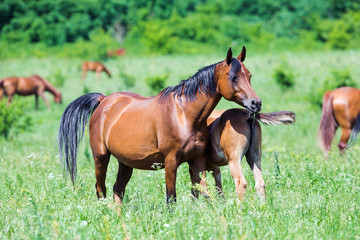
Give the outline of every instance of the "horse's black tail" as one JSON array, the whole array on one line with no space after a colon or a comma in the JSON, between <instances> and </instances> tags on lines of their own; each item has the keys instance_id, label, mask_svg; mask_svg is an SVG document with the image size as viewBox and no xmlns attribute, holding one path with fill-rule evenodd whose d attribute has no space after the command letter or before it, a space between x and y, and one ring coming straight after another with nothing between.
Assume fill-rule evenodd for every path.
<instances>
[{"instance_id":1,"label":"horse's black tail","mask_svg":"<svg viewBox=\"0 0 360 240\"><path fill-rule=\"evenodd\" d=\"M349 142L347 146L347 148L351 146L356 140L358 138L358 134L360 131L360 113L356 119L355 125L354 126L352 130L352 134Z\"/></svg>"},{"instance_id":2,"label":"horse's black tail","mask_svg":"<svg viewBox=\"0 0 360 240\"><path fill-rule=\"evenodd\" d=\"M65 110L61 118L58 136L60 158L63 165L69 172L71 177L72 182L75 183L77 166L76 162L78 146L84 133L85 127L92 113L98 106L102 100L104 95L100 93L89 93L78 98L68 105Z\"/></svg>"}]
</instances>

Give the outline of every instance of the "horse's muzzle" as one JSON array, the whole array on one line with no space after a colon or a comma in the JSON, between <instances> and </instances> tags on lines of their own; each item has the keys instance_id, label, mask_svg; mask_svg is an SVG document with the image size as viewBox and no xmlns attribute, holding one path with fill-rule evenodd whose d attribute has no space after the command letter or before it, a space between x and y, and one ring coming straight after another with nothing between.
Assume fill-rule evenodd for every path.
<instances>
[{"instance_id":1,"label":"horse's muzzle","mask_svg":"<svg viewBox=\"0 0 360 240\"><path fill-rule=\"evenodd\" d=\"M249 112L253 113L257 113L261 111L262 102L261 100L257 100L253 99L251 102L250 106L248 107L246 107Z\"/></svg>"}]
</instances>

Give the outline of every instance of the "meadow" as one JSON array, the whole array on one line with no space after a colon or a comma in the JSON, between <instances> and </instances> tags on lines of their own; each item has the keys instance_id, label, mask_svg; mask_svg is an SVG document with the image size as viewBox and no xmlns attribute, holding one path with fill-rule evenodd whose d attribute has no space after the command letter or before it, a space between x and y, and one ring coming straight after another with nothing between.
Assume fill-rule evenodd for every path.
<instances>
[{"instance_id":1,"label":"meadow","mask_svg":"<svg viewBox=\"0 0 360 240\"><path fill-rule=\"evenodd\" d=\"M191 186L187 163L180 165L177 177L177 203L169 206L165 202L165 187L164 170L154 171L135 170L127 188L124 203L121 207L115 206L111 194L117 171L116 159L111 158L107 176L107 198L100 201L96 198L94 168L87 131L80 148L78 159L78 178L74 186L63 170L58 156L57 135L60 118L65 108L71 101L87 92L100 92L107 94L117 91L132 91L148 97L152 93L145 83L146 78L165 74L169 76L166 85L174 85L192 75L201 67L215 63L225 58L226 54L207 56L150 56L144 57L126 56L104 62L114 77L109 79L103 72L99 80L90 72L85 80L81 80L81 60L49 58L42 59L0 60L1 77L13 75L26 76L36 73L51 80L55 73L62 75L66 82L59 87L63 95L63 105L55 105L52 95L47 95L53 109L49 111L40 99L40 111L34 111L35 97L15 97L15 101L25 101L25 112L34 120L31 131L11 135L8 139L0 138L0 239L222 239L360 239L360 144L355 144L343 156L336 150L340 131L338 131L329 157L325 160L317 144L316 133L322 110L310 104L308 96L318 86L322 84L332 69L347 69L359 84L360 69L359 65L360 51L340 51L255 54L253 49L248 49L245 64L252 74L252 87L262 99L264 112L287 110L296 112L296 123L292 126L263 126L262 168L267 194L266 202L262 203L257 196L251 171L244 158L242 164L248 184L247 193L243 200L238 199L228 167L222 167L222 175L225 199L217 196L212 179L208 178L210 189L210 199L192 199ZM295 87L285 90L278 86L272 76L274 69L286 61L295 73ZM216 109L234 108L238 106L223 99ZM126 88L124 74L135 79L135 86Z\"/></svg>"}]
</instances>

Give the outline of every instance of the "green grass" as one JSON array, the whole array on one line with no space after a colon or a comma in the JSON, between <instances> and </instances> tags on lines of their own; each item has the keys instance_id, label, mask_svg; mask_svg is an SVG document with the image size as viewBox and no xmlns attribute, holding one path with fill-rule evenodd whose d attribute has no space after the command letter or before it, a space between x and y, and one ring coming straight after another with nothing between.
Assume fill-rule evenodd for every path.
<instances>
[{"instance_id":1,"label":"green grass","mask_svg":"<svg viewBox=\"0 0 360 240\"><path fill-rule=\"evenodd\" d=\"M148 96L151 91L145 83L146 77L169 74L168 84L173 85L195 73L200 67L220 61L225 56L188 56L126 57L111 60L105 63L114 77L110 79L103 73L98 81L93 73L89 73L86 80L81 80L80 60L47 59L5 60L0 62L1 76L38 74L48 78L60 68L66 78L65 83L61 88L64 102L61 106L54 104L52 95L46 95L51 103L52 111L48 111L40 99L40 111L34 111L34 97L23 98L28 102L26 110L33 119L34 125L31 132L22 133L7 140L0 138L0 239L125 239L339 239L360 239L360 145L356 144L342 156L335 150L339 137L338 131L329 159L324 159L316 143L316 133L322 111L311 106L306 97L312 89L323 82L333 68L348 68L355 80L360 74L358 63L360 51L334 52L313 52L255 55L248 49L246 65L253 75L252 86L263 101L263 112L290 110L297 113L297 121L294 126L263 127L263 143L262 166L267 189L267 201L261 204L256 194L252 174L246 162L242 164L248 184L245 200L241 201L236 196L233 182L227 166L222 168L225 201L212 192L212 200L192 199L190 192L191 187L187 164L182 164L178 170L177 185L178 202L170 207L165 204L165 189L164 170L154 172L135 170L127 188L124 204L121 208L115 207L112 198L112 186L115 181L117 168L116 159L111 159L107 176L107 199L101 201L97 200L94 187L95 181L93 161L87 156L90 150L88 132L84 138L78 155L78 179L73 187L68 177L64 178L58 155L56 139L60 117L67 104L83 93L85 88L93 92L110 93L116 91L131 91ZM284 92L271 77L274 70L282 59L286 59L296 75L294 88ZM128 90L123 83L121 72L135 77L135 86ZM237 107L236 104L222 100L217 109Z\"/></svg>"}]
</instances>

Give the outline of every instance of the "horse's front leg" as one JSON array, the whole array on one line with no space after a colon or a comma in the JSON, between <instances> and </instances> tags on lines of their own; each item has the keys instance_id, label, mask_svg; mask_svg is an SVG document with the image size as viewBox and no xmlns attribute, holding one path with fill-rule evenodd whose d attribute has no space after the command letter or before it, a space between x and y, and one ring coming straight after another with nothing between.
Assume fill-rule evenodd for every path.
<instances>
[{"instance_id":1,"label":"horse's front leg","mask_svg":"<svg viewBox=\"0 0 360 240\"><path fill-rule=\"evenodd\" d=\"M192 160L188 162L190 175L193 186L192 191L191 191L194 197L198 198L199 194L199 190L196 189L195 186L196 183L201 185L200 186L202 187L201 194L202 194L206 197L207 196L206 191L207 193L207 185L205 181L206 173L206 165L205 158L204 156L200 156L199 158L192 159Z\"/></svg>"},{"instance_id":2,"label":"horse's front leg","mask_svg":"<svg viewBox=\"0 0 360 240\"><path fill-rule=\"evenodd\" d=\"M166 199L167 203L176 202L176 181L177 169L179 165L176 158L177 157L169 156L165 159L165 173L166 193Z\"/></svg>"}]
</instances>

